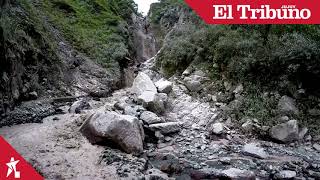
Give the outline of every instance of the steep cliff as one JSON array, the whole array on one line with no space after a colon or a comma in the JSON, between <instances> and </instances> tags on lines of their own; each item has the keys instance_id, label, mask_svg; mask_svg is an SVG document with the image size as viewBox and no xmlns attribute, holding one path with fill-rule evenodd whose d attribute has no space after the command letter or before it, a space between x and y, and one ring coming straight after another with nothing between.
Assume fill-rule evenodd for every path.
<instances>
[{"instance_id":1,"label":"steep cliff","mask_svg":"<svg viewBox=\"0 0 320 180\"><path fill-rule=\"evenodd\" d=\"M136 5L130 0L115 1L111 0L105 1L96 0L83 2L78 0L36 1L28 1L24 0L12 1L1 1L0 36L0 112L3 126L13 123L30 122L37 122L44 117L32 118L35 114L29 112L30 120L24 120L20 119L12 120L17 110L24 102L38 99L48 101L53 98L69 96L85 96L104 97L114 90L123 86L125 69L136 60L136 50L133 44L134 27L132 17L136 12ZM27 107L32 109L36 105L32 104ZM54 113L54 109L47 112Z\"/></svg>"}]
</instances>

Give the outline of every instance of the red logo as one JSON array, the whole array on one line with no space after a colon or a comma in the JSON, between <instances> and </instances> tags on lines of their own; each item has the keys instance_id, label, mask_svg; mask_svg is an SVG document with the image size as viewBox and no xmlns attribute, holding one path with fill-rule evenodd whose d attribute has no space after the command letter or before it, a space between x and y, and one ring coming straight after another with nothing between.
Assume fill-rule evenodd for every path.
<instances>
[{"instance_id":1,"label":"red logo","mask_svg":"<svg viewBox=\"0 0 320 180\"><path fill-rule=\"evenodd\" d=\"M230 1L222 0L184 0L206 23L211 24L320 24L320 12L319 14L320 7L319 2L315 0L255 0L257 1L249 0L228 0Z\"/></svg>"},{"instance_id":2,"label":"red logo","mask_svg":"<svg viewBox=\"0 0 320 180\"><path fill-rule=\"evenodd\" d=\"M16 152L1 136L0 139L0 180L18 180L16 179L23 180L43 180L43 177L40 176L32 166L27 163L25 159Z\"/></svg>"}]
</instances>

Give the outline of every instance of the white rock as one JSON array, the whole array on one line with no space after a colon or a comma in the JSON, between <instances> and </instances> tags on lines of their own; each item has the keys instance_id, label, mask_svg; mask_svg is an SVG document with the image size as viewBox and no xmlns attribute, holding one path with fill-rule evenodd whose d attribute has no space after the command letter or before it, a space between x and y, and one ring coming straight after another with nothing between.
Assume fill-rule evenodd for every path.
<instances>
[{"instance_id":1,"label":"white rock","mask_svg":"<svg viewBox=\"0 0 320 180\"><path fill-rule=\"evenodd\" d=\"M247 144L243 147L242 152L245 155L251 156L257 158L264 159L268 157L268 155L264 150L264 149L257 146L257 144L253 143L249 143L251 144Z\"/></svg>"},{"instance_id":2,"label":"white rock","mask_svg":"<svg viewBox=\"0 0 320 180\"><path fill-rule=\"evenodd\" d=\"M249 180L255 180L256 178L255 179L255 174L253 172L246 170L242 170L234 168L229 168L231 169L224 170L221 172L223 176L224 176L231 179L236 180L244 179Z\"/></svg>"},{"instance_id":3,"label":"white rock","mask_svg":"<svg viewBox=\"0 0 320 180\"><path fill-rule=\"evenodd\" d=\"M138 98L138 103L143 105L145 107L149 106L147 105L149 104L153 102L154 102L155 98L155 97L157 93L156 93L149 91L144 91Z\"/></svg>"},{"instance_id":4,"label":"white rock","mask_svg":"<svg viewBox=\"0 0 320 180\"><path fill-rule=\"evenodd\" d=\"M135 79L132 86L131 91L139 96L140 95L144 92L149 91L155 93L157 93L157 90L154 84L148 75L142 72L139 72L138 76Z\"/></svg>"},{"instance_id":5,"label":"white rock","mask_svg":"<svg viewBox=\"0 0 320 180\"><path fill-rule=\"evenodd\" d=\"M320 145L318 144L314 144L313 147L314 149L320 152Z\"/></svg>"},{"instance_id":6,"label":"white rock","mask_svg":"<svg viewBox=\"0 0 320 180\"><path fill-rule=\"evenodd\" d=\"M292 179L296 177L297 175L298 174L294 171L284 170L285 171L281 171L274 176L278 179Z\"/></svg>"},{"instance_id":7,"label":"white rock","mask_svg":"<svg viewBox=\"0 0 320 180\"><path fill-rule=\"evenodd\" d=\"M209 128L209 132L215 134L215 135L219 135L223 134L225 130L224 125L223 123L216 123L212 124Z\"/></svg>"},{"instance_id":8,"label":"white rock","mask_svg":"<svg viewBox=\"0 0 320 180\"><path fill-rule=\"evenodd\" d=\"M142 127L138 119L132 116L125 115L121 115L115 112L108 111L106 112L97 112L90 116L84 123L81 127L80 130L85 137L92 143L94 144L102 142L110 142L118 144L124 151L128 153L139 154L143 152L143 148L144 132Z\"/></svg>"},{"instance_id":9,"label":"white rock","mask_svg":"<svg viewBox=\"0 0 320 180\"><path fill-rule=\"evenodd\" d=\"M237 86L236 89L232 92L235 94L241 94L244 90L244 88L242 84L241 84Z\"/></svg>"},{"instance_id":10,"label":"white rock","mask_svg":"<svg viewBox=\"0 0 320 180\"><path fill-rule=\"evenodd\" d=\"M274 139L280 141L284 143L289 143L298 140L299 136L299 131L298 124L297 120L292 120L285 123L283 123L275 126L271 128L270 132L270 136Z\"/></svg>"},{"instance_id":11,"label":"white rock","mask_svg":"<svg viewBox=\"0 0 320 180\"><path fill-rule=\"evenodd\" d=\"M161 79L155 83L155 85L157 88L159 93L166 93L166 94L170 93L172 89L173 83L164 79Z\"/></svg>"}]
</instances>

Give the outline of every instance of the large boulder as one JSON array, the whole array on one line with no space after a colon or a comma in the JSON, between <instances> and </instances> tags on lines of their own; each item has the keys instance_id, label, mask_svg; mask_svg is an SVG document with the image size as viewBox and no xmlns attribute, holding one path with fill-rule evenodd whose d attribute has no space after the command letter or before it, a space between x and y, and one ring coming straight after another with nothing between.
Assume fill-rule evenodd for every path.
<instances>
[{"instance_id":1,"label":"large boulder","mask_svg":"<svg viewBox=\"0 0 320 180\"><path fill-rule=\"evenodd\" d=\"M164 123L165 121L157 115L155 113L148 111L143 112L140 116L140 119L146 123L149 124Z\"/></svg>"},{"instance_id":2,"label":"large boulder","mask_svg":"<svg viewBox=\"0 0 320 180\"><path fill-rule=\"evenodd\" d=\"M155 93L148 91L144 91L138 98L138 103L144 105L142 106L149 110L155 113L160 114L164 113L168 97L167 94L163 93Z\"/></svg>"},{"instance_id":3,"label":"large boulder","mask_svg":"<svg viewBox=\"0 0 320 180\"><path fill-rule=\"evenodd\" d=\"M299 109L297 108L295 100L292 98L287 96L283 96L279 101L278 106L279 111L281 114L288 115L298 115L299 113Z\"/></svg>"},{"instance_id":4,"label":"large boulder","mask_svg":"<svg viewBox=\"0 0 320 180\"><path fill-rule=\"evenodd\" d=\"M121 115L115 112L110 111L106 112L97 112L89 117L84 123L81 127L80 130L85 137L93 144L102 143L114 143L121 147L124 151L128 153L132 153L137 155L143 152L143 148L144 132L142 127L138 119L132 116L125 115Z\"/></svg>"},{"instance_id":5,"label":"large boulder","mask_svg":"<svg viewBox=\"0 0 320 180\"><path fill-rule=\"evenodd\" d=\"M157 88L159 93L165 93L167 94L171 92L173 85L173 83L164 79L161 79L155 83L155 85Z\"/></svg>"},{"instance_id":6,"label":"large boulder","mask_svg":"<svg viewBox=\"0 0 320 180\"><path fill-rule=\"evenodd\" d=\"M295 141L299 139L299 131L298 124L297 120L292 120L278 125L277 125L271 128L270 132L270 136L274 139L283 143L289 143Z\"/></svg>"},{"instance_id":7,"label":"large boulder","mask_svg":"<svg viewBox=\"0 0 320 180\"><path fill-rule=\"evenodd\" d=\"M139 96L140 95L144 92L148 91L154 93L154 94L157 93L157 89L152 81L148 75L142 72L139 72L138 76L135 79L132 86L131 91Z\"/></svg>"}]
</instances>

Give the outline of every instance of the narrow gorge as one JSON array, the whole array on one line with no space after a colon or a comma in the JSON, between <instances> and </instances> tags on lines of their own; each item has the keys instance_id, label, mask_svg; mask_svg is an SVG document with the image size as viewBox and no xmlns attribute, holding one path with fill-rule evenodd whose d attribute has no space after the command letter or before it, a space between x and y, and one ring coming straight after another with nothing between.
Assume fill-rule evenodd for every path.
<instances>
[{"instance_id":1,"label":"narrow gorge","mask_svg":"<svg viewBox=\"0 0 320 180\"><path fill-rule=\"evenodd\" d=\"M249 116L250 108L245 109L245 117L239 112L243 101L252 102L248 98L247 83L229 81L226 71L221 72L222 80L213 80L214 73L210 70L216 68L225 69L229 67L201 61L202 55L189 55L211 50L203 48L194 49L193 45L188 44L191 36L201 37L201 42L205 43L210 40L188 32L194 29L187 27L191 24L202 26L191 10L179 4L170 5L171 1L162 1L152 5L148 16L144 17L135 12L123 17L116 27L109 28L115 33L107 39L113 43L106 45L110 53L89 44L79 46L83 39L73 43L67 35L70 29L63 29L52 20L60 15L35 11L39 21L44 23L43 27L32 28L36 21L33 19L23 22L30 25L20 32L18 40L0 37L0 49L2 82L10 85L1 86L1 104L0 134L46 179L86 179L90 180L103 179L111 180L122 179L171 180L229 179L233 180L258 179L320 179L320 139L317 128L307 126L300 120L301 108L293 98L281 93L273 92L264 92L264 98L276 98L277 119L276 123L268 124L259 118L260 110L256 117ZM23 13L25 6L11 2L10 9L1 9L2 20L7 17L7 21L1 21L0 35L9 35L7 28L4 34L3 25L18 13ZM54 1L53 6L73 20L81 6L66 3L71 1ZM96 53L102 53L103 58L114 57L114 64L97 62L94 52L90 53L78 47L85 47ZM51 8L50 3L42 4L32 0L32 6ZM102 12L105 7L103 3L92 6L99 9L92 14ZM45 40L42 30L53 34L52 40ZM51 43L58 43L52 47L56 53L49 57ZM62 60L57 63L45 61L51 58ZM230 30L228 35L238 38L234 31ZM218 37L222 31L209 31ZM179 57L175 62L171 62L179 54L183 60ZM229 46L228 42L216 42L222 44ZM296 89L298 96L304 93ZM26 42L19 47L19 41ZM97 38L97 47L101 43ZM121 19L115 16L114 21ZM263 113L264 118L270 116ZM182 43L175 46L175 42Z\"/></svg>"}]
</instances>

